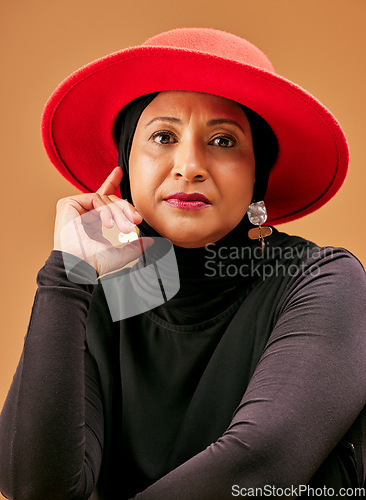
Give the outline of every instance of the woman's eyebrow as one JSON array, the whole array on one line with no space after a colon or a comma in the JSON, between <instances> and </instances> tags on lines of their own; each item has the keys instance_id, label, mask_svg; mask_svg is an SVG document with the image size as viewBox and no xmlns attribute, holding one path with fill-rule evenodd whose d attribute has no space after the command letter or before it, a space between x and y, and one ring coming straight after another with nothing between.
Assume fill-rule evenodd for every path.
<instances>
[{"instance_id":1,"label":"woman's eyebrow","mask_svg":"<svg viewBox=\"0 0 366 500\"><path fill-rule=\"evenodd\" d=\"M242 131L244 135L246 135L243 129L239 123L234 120L230 119L222 118L217 118L219 119L214 119L210 120L207 124L209 126L213 126L228 123L226 124L231 124L237 127Z\"/></svg>"},{"instance_id":2,"label":"woman's eyebrow","mask_svg":"<svg viewBox=\"0 0 366 500\"><path fill-rule=\"evenodd\" d=\"M155 121L166 121L174 123L180 123L183 121L178 118L170 116L159 116L155 117L151 120L145 125L145 128Z\"/></svg>"},{"instance_id":3,"label":"woman's eyebrow","mask_svg":"<svg viewBox=\"0 0 366 500\"><path fill-rule=\"evenodd\" d=\"M239 128L243 133L245 136L245 133L243 129L240 125L239 123L234 120L226 118L219 118L215 119L212 119L207 122L207 126L213 126L222 124L227 123L227 124L231 124ZM152 123L156 121L165 121L173 123L182 123L182 120L178 118L170 116L157 116L150 120L145 126L145 128L149 126Z\"/></svg>"}]
</instances>

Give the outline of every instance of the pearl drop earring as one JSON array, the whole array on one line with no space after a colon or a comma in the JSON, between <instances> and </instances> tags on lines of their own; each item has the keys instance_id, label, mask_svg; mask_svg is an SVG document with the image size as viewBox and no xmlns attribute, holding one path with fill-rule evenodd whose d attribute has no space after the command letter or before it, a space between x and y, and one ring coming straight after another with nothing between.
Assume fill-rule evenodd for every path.
<instances>
[{"instance_id":1,"label":"pearl drop earring","mask_svg":"<svg viewBox=\"0 0 366 500\"><path fill-rule=\"evenodd\" d=\"M254 202L250 204L247 210L248 218L250 222L258 227L250 229L248 233L249 238L253 240L259 240L259 244L262 252L264 250L265 246L264 238L270 236L272 233L272 228L268 226L262 226L262 224L266 222L267 218L267 211L263 200L258 202Z\"/></svg>"}]
</instances>

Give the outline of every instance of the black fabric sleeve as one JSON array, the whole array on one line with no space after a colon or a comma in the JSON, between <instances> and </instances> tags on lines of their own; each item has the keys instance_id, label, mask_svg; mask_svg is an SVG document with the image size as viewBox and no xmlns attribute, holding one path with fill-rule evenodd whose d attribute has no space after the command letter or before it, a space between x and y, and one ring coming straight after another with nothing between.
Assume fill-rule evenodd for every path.
<instances>
[{"instance_id":1,"label":"black fabric sleeve","mask_svg":"<svg viewBox=\"0 0 366 500\"><path fill-rule=\"evenodd\" d=\"M359 262L347 251L330 249L306 263L299 276L293 278L279 305L274 329L247 389L227 431L214 443L134 497L140 500L220 500L233 498L240 488L263 488L267 485L280 488L305 485L350 427L366 403L366 323L365 310L366 284L364 272Z\"/></svg>"},{"instance_id":2,"label":"black fabric sleeve","mask_svg":"<svg viewBox=\"0 0 366 500\"><path fill-rule=\"evenodd\" d=\"M6 497L17 500L34 499L57 499L88 498L93 490L101 461L103 442L103 414L97 370L85 347L85 324L95 277L95 272L92 267L75 257L69 256L76 261L70 276L66 276L61 252L53 251L37 277L37 290L22 355L0 417L0 489ZM91 396L85 401L85 392Z\"/></svg>"}]
</instances>

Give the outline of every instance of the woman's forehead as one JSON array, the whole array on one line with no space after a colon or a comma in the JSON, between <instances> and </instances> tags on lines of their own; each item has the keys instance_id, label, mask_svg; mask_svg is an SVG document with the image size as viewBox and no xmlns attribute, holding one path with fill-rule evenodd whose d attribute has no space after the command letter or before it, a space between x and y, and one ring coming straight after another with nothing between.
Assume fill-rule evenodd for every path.
<instances>
[{"instance_id":1,"label":"woman's forehead","mask_svg":"<svg viewBox=\"0 0 366 500\"><path fill-rule=\"evenodd\" d=\"M142 118L150 118L156 116L174 116L178 117L193 113L198 115L202 114L211 118L220 118L224 117L240 119L246 121L246 116L242 107L236 102L223 97L205 93L192 91L161 91L155 98L145 109L142 114Z\"/></svg>"}]
</instances>

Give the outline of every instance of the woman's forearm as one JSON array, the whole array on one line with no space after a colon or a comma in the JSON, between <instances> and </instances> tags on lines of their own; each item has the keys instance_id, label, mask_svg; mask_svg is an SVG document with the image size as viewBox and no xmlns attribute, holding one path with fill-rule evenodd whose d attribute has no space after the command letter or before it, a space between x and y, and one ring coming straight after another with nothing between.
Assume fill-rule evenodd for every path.
<instances>
[{"instance_id":1,"label":"woman's forearm","mask_svg":"<svg viewBox=\"0 0 366 500\"><path fill-rule=\"evenodd\" d=\"M85 465L85 393L84 370L85 344L85 323L93 289L91 268L85 263L75 271L89 284L75 284L68 279L64 270L61 252L54 251L37 276L38 287L22 355L0 418L0 488L6 496L18 499L67 498L81 498L80 491L85 490L85 495L92 490L92 475Z\"/></svg>"},{"instance_id":2,"label":"woman's forearm","mask_svg":"<svg viewBox=\"0 0 366 500\"><path fill-rule=\"evenodd\" d=\"M364 336L366 325L365 309L366 285L364 271L357 261L343 250L310 263L284 294L275 327L243 397L226 432L214 443L135 496L138 500L221 500L228 499L250 489L268 487L296 489L307 484L350 428L366 403L366 347Z\"/></svg>"}]
</instances>

